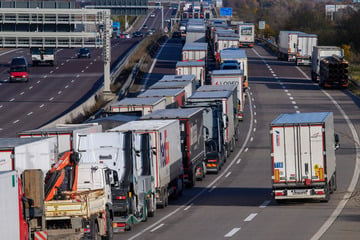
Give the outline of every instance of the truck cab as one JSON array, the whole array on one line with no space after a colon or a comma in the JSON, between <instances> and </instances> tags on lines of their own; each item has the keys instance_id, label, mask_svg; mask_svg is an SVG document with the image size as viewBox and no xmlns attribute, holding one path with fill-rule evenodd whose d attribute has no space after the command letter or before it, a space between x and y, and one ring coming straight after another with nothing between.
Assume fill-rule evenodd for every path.
<instances>
[{"instance_id":1,"label":"truck cab","mask_svg":"<svg viewBox=\"0 0 360 240\"><path fill-rule=\"evenodd\" d=\"M33 66L44 63L49 64L52 66L54 66L55 60L55 56L54 49L52 48L31 48L31 54L32 62Z\"/></svg>"}]
</instances>

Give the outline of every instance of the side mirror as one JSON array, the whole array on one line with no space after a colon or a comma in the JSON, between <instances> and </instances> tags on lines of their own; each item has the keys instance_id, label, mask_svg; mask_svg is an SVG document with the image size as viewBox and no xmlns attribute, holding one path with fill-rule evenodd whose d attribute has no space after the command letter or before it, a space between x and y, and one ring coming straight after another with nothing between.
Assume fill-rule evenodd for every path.
<instances>
[{"instance_id":1,"label":"side mirror","mask_svg":"<svg viewBox=\"0 0 360 240\"><path fill-rule=\"evenodd\" d=\"M334 134L335 146L335 150L339 149L340 147L339 140L340 142L338 134Z\"/></svg>"}]
</instances>

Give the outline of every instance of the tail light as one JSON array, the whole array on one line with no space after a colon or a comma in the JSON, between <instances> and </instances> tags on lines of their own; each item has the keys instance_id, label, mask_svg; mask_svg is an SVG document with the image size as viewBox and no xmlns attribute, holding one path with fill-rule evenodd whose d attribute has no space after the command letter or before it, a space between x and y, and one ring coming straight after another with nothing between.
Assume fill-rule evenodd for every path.
<instances>
[{"instance_id":1,"label":"tail light","mask_svg":"<svg viewBox=\"0 0 360 240\"><path fill-rule=\"evenodd\" d=\"M210 162L217 162L217 160L215 159L210 159L206 161Z\"/></svg>"},{"instance_id":2,"label":"tail light","mask_svg":"<svg viewBox=\"0 0 360 240\"><path fill-rule=\"evenodd\" d=\"M284 196L284 193L282 192L275 192L275 196Z\"/></svg>"},{"instance_id":3,"label":"tail light","mask_svg":"<svg viewBox=\"0 0 360 240\"><path fill-rule=\"evenodd\" d=\"M126 196L116 196L116 199L119 200L125 200L126 198Z\"/></svg>"}]
</instances>

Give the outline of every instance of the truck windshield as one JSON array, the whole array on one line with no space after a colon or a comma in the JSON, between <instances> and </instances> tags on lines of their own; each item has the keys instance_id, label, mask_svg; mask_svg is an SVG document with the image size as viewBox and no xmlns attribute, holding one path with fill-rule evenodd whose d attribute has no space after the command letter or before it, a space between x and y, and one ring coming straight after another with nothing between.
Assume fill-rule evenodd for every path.
<instances>
[{"instance_id":1,"label":"truck windshield","mask_svg":"<svg viewBox=\"0 0 360 240\"><path fill-rule=\"evenodd\" d=\"M26 70L27 72L26 67L20 66L16 67L12 67L10 68L10 72L26 72Z\"/></svg>"}]
</instances>

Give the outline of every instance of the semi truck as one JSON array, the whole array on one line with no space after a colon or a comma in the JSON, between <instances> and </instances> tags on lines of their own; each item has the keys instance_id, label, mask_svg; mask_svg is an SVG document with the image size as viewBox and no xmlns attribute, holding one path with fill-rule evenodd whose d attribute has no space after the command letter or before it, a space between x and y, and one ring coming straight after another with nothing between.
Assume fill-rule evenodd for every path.
<instances>
[{"instance_id":1,"label":"semi truck","mask_svg":"<svg viewBox=\"0 0 360 240\"><path fill-rule=\"evenodd\" d=\"M297 31L280 31L279 33L278 46L278 59L294 62L296 61L297 48L298 42L298 35L304 33Z\"/></svg>"},{"instance_id":2,"label":"semi truck","mask_svg":"<svg viewBox=\"0 0 360 240\"><path fill-rule=\"evenodd\" d=\"M27 138L50 137L55 137L57 142L57 150L59 154L69 151L77 151L76 147L78 144L78 135L86 133L102 132L102 126L95 123L87 123L85 124L58 124L54 126L40 128L32 130L28 130L18 133L18 137L23 138Z\"/></svg>"},{"instance_id":3,"label":"semi truck","mask_svg":"<svg viewBox=\"0 0 360 240\"><path fill-rule=\"evenodd\" d=\"M255 37L255 27L253 23L242 23L238 24L238 31L239 47L254 47Z\"/></svg>"},{"instance_id":4,"label":"semi truck","mask_svg":"<svg viewBox=\"0 0 360 240\"><path fill-rule=\"evenodd\" d=\"M80 162L91 163L101 163L117 173L117 178L120 184L111 188L112 199L113 228L114 232L121 232L131 228L136 223L147 220L148 216L154 216L156 207L155 196L155 189L152 164L150 144L150 138L148 134L133 134L130 132L106 132L102 133L94 133L79 136L79 152L81 156Z\"/></svg>"},{"instance_id":5,"label":"semi truck","mask_svg":"<svg viewBox=\"0 0 360 240\"><path fill-rule=\"evenodd\" d=\"M322 87L328 88L332 87L343 88L347 88L349 84L348 74L349 72L349 64L346 60L335 55L332 56L323 58L320 62L320 74L319 85Z\"/></svg>"},{"instance_id":6,"label":"semi truck","mask_svg":"<svg viewBox=\"0 0 360 240\"><path fill-rule=\"evenodd\" d=\"M159 81L149 87L149 89L184 89L185 91L185 99L186 99L191 96L194 91L195 93L196 86L196 82L194 81L188 80L190 81L174 81L168 80L170 81ZM181 77L180 75L179 78Z\"/></svg>"},{"instance_id":7,"label":"semi truck","mask_svg":"<svg viewBox=\"0 0 360 240\"><path fill-rule=\"evenodd\" d=\"M238 121L234 121L235 118L234 115L237 111L237 107L234 104L234 98L237 98L233 91L224 90L222 91L197 91L187 100L191 104L204 102L208 103L213 102L220 102L222 105L221 116L222 114L224 126L223 131L224 142L226 154L227 158L229 156L231 151L233 151L235 144L235 138L236 138L235 134L237 131L235 128ZM209 166L210 168L215 167L215 171L218 171L217 165L213 165L207 162L207 167Z\"/></svg>"},{"instance_id":8,"label":"semi truck","mask_svg":"<svg viewBox=\"0 0 360 240\"><path fill-rule=\"evenodd\" d=\"M239 65L240 68L243 72L244 79L243 80L243 90L245 91L248 87L248 59L245 51L241 49L236 49L230 48L228 49L224 49L220 51L220 63L236 61Z\"/></svg>"},{"instance_id":9,"label":"semi truck","mask_svg":"<svg viewBox=\"0 0 360 240\"><path fill-rule=\"evenodd\" d=\"M184 61L178 61L176 65L176 75L180 76L185 75L194 75L195 77L196 82L196 86L200 86L205 85L205 74L206 76L205 69L205 62L201 61L188 61L182 62Z\"/></svg>"},{"instance_id":10,"label":"semi truck","mask_svg":"<svg viewBox=\"0 0 360 240\"><path fill-rule=\"evenodd\" d=\"M311 77L314 82L318 82L320 79L320 63L323 58L330 57L334 55L338 56L338 57L343 59L344 55L343 49L339 47L335 46L314 46L312 53L311 70Z\"/></svg>"},{"instance_id":11,"label":"semi truck","mask_svg":"<svg viewBox=\"0 0 360 240\"><path fill-rule=\"evenodd\" d=\"M49 171L54 163L58 160L57 143L55 138L50 138L46 137L44 138L30 138L26 139L18 138L0 138L0 171L18 170L20 173L28 169L40 169L45 172Z\"/></svg>"},{"instance_id":12,"label":"semi truck","mask_svg":"<svg viewBox=\"0 0 360 240\"><path fill-rule=\"evenodd\" d=\"M130 132L137 134L149 134L151 139L151 146L152 152L151 157L153 160L152 165L154 169L153 172L153 178L155 182L155 190L156 206L163 208L167 206L169 196L177 197L182 194L184 184L183 179L184 170L183 171L180 135L180 128L178 120L141 120L127 123L112 129L108 131Z\"/></svg>"},{"instance_id":13,"label":"semi truck","mask_svg":"<svg viewBox=\"0 0 360 240\"><path fill-rule=\"evenodd\" d=\"M56 65L55 64L55 52L53 48L31 48L30 50L31 54L32 64L34 66L36 66L43 63L48 64L49 64L52 66Z\"/></svg>"},{"instance_id":14,"label":"semi truck","mask_svg":"<svg viewBox=\"0 0 360 240\"><path fill-rule=\"evenodd\" d=\"M185 44L182 49L182 61L202 61L206 62L207 58L207 52L208 50L207 43L185 43Z\"/></svg>"},{"instance_id":15,"label":"semi truck","mask_svg":"<svg viewBox=\"0 0 360 240\"><path fill-rule=\"evenodd\" d=\"M205 144L203 130L203 108L184 108L182 109L168 109L156 111L148 115L141 118L142 119L147 119L151 120L160 119L174 119L179 120L180 128L180 135L182 156L182 160L184 171L184 180L185 184L191 187L195 185L196 179L201 180L205 177L206 172L205 159Z\"/></svg>"},{"instance_id":16,"label":"semi truck","mask_svg":"<svg viewBox=\"0 0 360 240\"><path fill-rule=\"evenodd\" d=\"M333 112L312 112L310 113L281 114L270 124L271 148L272 182L272 190L275 200L280 202L293 199L317 199L323 201L328 201L331 195L336 189L336 164L335 149L339 148L338 141L338 136L334 134Z\"/></svg>"},{"instance_id":17,"label":"semi truck","mask_svg":"<svg viewBox=\"0 0 360 240\"><path fill-rule=\"evenodd\" d=\"M110 108L110 112L115 113L130 113L141 116L145 115L152 112L156 110L165 109L167 105L165 97L158 96L160 97L137 98L125 98L119 101L112 104L111 104Z\"/></svg>"},{"instance_id":18,"label":"semi truck","mask_svg":"<svg viewBox=\"0 0 360 240\"><path fill-rule=\"evenodd\" d=\"M138 95L137 98L141 98L158 97L165 97L166 101L166 108L176 108L183 105L185 101L185 90L183 89L149 89L144 92Z\"/></svg>"},{"instance_id":19,"label":"semi truck","mask_svg":"<svg viewBox=\"0 0 360 240\"><path fill-rule=\"evenodd\" d=\"M296 61L296 65L311 65L311 61L312 53L314 47L317 46L317 42L318 38L316 34L314 34L300 33L299 35L298 33L297 48Z\"/></svg>"},{"instance_id":20,"label":"semi truck","mask_svg":"<svg viewBox=\"0 0 360 240\"><path fill-rule=\"evenodd\" d=\"M239 41L238 37L236 33L224 33L218 32L215 34L214 43L214 47L213 52L214 50L214 56L217 62L220 62L220 51L227 48L237 48L239 43Z\"/></svg>"}]
</instances>

